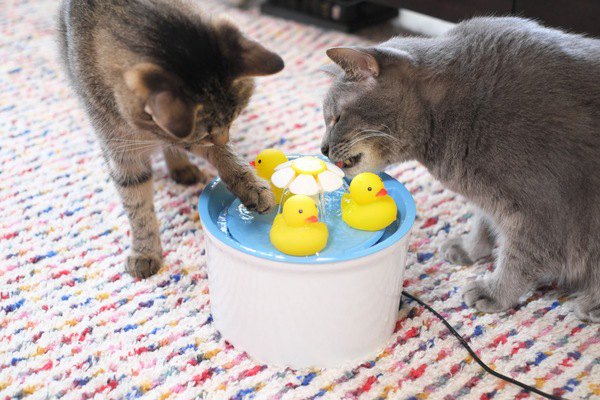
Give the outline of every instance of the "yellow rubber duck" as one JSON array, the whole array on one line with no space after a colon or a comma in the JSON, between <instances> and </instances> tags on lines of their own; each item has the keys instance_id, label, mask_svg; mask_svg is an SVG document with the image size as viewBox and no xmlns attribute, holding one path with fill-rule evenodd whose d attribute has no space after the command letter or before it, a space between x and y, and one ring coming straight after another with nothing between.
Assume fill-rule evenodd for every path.
<instances>
[{"instance_id":1,"label":"yellow rubber duck","mask_svg":"<svg viewBox=\"0 0 600 400\"><path fill-rule=\"evenodd\" d=\"M281 214L277 214L274 220L270 233L270 239L272 244L280 251L286 254L294 256L307 256L312 255L322 250L327 245L328 235L328 229L325 223L319 222L318 215L318 209L313 199L308 196L302 195L293 195L286 200Z\"/></svg>"},{"instance_id":2,"label":"yellow rubber duck","mask_svg":"<svg viewBox=\"0 0 600 400\"><path fill-rule=\"evenodd\" d=\"M377 231L383 229L396 220L397 216L397 207L395 201L388 194L383 182L379 176L373 173L367 172L358 175L353 179L350 185L348 194L344 194L341 201L342 220L353 228L366 231Z\"/></svg>"},{"instance_id":3,"label":"yellow rubber duck","mask_svg":"<svg viewBox=\"0 0 600 400\"><path fill-rule=\"evenodd\" d=\"M271 189L274 194L276 203L280 204L283 193L283 189L275 187L271 182L271 177L273 174L276 167L288 161L288 159L282 151L275 149L265 149L259 153L255 160L250 162L250 165L256 169L258 176L268 181L270 184Z\"/></svg>"}]
</instances>

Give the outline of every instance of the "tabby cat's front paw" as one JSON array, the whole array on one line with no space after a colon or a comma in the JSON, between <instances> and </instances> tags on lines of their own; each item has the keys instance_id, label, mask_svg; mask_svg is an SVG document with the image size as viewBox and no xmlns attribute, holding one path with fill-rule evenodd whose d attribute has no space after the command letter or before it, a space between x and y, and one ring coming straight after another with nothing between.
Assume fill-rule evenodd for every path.
<instances>
[{"instance_id":1,"label":"tabby cat's front paw","mask_svg":"<svg viewBox=\"0 0 600 400\"><path fill-rule=\"evenodd\" d=\"M191 163L171 170L170 173L171 178L177 183L183 185L189 186L194 185L198 183L206 183L207 179L207 175L196 166Z\"/></svg>"},{"instance_id":2,"label":"tabby cat's front paw","mask_svg":"<svg viewBox=\"0 0 600 400\"><path fill-rule=\"evenodd\" d=\"M134 277L144 279L153 275L160 270L162 263L162 258L150 254L146 254L132 253L127 257L126 266L126 272L127 272Z\"/></svg>"},{"instance_id":3,"label":"tabby cat's front paw","mask_svg":"<svg viewBox=\"0 0 600 400\"><path fill-rule=\"evenodd\" d=\"M485 280L478 280L468 284L463 293L463 299L468 307L473 307L482 312L493 313L504 311L512 307L512 305L508 304L496 298L492 295L488 285Z\"/></svg>"},{"instance_id":4,"label":"tabby cat's front paw","mask_svg":"<svg viewBox=\"0 0 600 400\"><path fill-rule=\"evenodd\" d=\"M238 197L246 207L248 209L252 211L256 211L261 214L269 211L276 205L274 196L267 182L258 178L254 184L246 186L243 193Z\"/></svg>"}]
</instances>

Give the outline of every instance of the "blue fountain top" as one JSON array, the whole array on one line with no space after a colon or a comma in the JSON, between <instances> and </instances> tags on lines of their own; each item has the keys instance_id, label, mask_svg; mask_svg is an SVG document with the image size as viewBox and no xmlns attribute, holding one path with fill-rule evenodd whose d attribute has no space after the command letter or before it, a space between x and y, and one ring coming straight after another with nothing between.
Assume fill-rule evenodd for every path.
<instances>
[{"instance_id":1,"label":"blue fountain top","mask_svg":"<svg viewBox=\"0 0 600 400\"><path fill-rule=\"evenodd\" d=\"M231 235L226 227L226 212L237 199L228 191L219 177L215 179L205 187L201 194L198 207L199 215L205 230L218 240L235 249L254 256L269 260L299 264L313 264L330 263L338 261L344 261L364 257L379 251L402 239L408 233L414 222L416 210L414 201L409 191L399 182L385 173L381 173L380 175L389 194L395 201L398 207L398 219L385 229L380 239L374 244L369 247L356 249L351 251L337 252L324 252L312 256L302 257L291 256L275 251L269 251L270 246L255 246L259 249L240 243ZM268 234L262 232L265 242L269 242Z\"/></svg>"},{"instance_id":2,"label":"blue fountain top","mask_svg":"<svg viewBox=\"0 0 600 400\"><path fill-rule=\"evenodd\" d=\"M372 246L380 240L384 233L384 229L375 232L353 229L342 220L340 205L344 190L325 193L322 199L324 206L319 214L319 220L327 224L329 233L326 247L319 252L317 256L335 260L341 254ZM275 217L280 210L276 209L262 215L255 212L249 212L237 198L226 211L222 213L218 220L218 224L222 231L238 242L263 254L282 254L269 240L271 230Z\"/></svg>"}]
</instances>

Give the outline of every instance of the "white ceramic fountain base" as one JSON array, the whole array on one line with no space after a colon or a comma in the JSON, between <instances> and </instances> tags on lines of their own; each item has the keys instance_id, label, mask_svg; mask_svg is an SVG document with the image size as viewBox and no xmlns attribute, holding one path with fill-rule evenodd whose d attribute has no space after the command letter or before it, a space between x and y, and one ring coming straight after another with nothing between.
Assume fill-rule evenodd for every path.
<instances>
[{"instance_id":1,"label":"white ceramic fountain base","mask_svg":"<svg viewBox=\"0 0 600 400\"><path fill-rule=\"evenodd\" d=\"M316 265L289 263L256 257L228 246L205 230L211 306L215 326L237 349L245 351L259 361L273 365L296 368L315 367L338 367L373 357L384 348L394 329L401 296L409 233L391 245L365 257Z\"/></svg>"}]
</instances>

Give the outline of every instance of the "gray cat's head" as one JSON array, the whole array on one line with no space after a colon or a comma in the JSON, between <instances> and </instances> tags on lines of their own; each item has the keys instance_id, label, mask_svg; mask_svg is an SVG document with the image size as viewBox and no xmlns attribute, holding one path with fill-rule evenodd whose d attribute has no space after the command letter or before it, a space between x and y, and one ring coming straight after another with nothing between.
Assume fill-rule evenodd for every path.
<instances>
[{"instance_id":1,"label":"gray cat's head","mask_svg":"<svg viewBox=\"0 0 600 400\"><path fill-rule=\"evenodd\" d=\"M231 23L224 21L211 22L191 13L187 14L175 7L160 3L160 7L144 9L142 18L123 25L132 27L119 35L119 41L139 59L123 74L125 85L129 89L119 100L121 109L127 110L132 123L159 136L163 140L183 146L221 144L228 142L230 125L247 104L254 89L253 77L273 74L283 69L284 64L281 58L258 43L246 37Z\"/></svg>"},{"instance_id":2,"label":"gray cat's head","mask_svg":"<svg viewBox=\"0 0 600 400\"><path fill-rule=\"evenodd\" d=\"M335 64L325 68L326 72L334 75L335 79L326 96L323 109L326 127L326 133L321 146L322 152L351 176L364 171L379 171L389 164L414 158L415 149L419 144L423 131L425 105L422 98L421 79L416 62L408 53L399 50L384 47L368 48L353 48L331 48L326 53Z\"/></svg>"}]
</instances>

